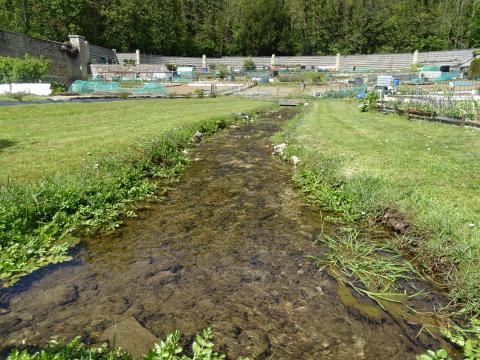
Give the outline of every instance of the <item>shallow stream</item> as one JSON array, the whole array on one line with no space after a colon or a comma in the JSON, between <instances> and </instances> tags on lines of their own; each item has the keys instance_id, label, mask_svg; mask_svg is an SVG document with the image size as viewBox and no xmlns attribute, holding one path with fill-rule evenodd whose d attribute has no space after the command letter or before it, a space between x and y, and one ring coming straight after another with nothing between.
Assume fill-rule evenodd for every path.
<instances>
[{"instance_id":1,"label":"shallow stream","mask_svg":"<svg viewBox=\"0 0 480 360\"><path fill-rule=\"evenodd\" d=\"M318 271L306 255L320 255L321 248L311 242L322 232L335 232L334 227L322 222L321 212L306 205L292 185L290 168L273 155L270 138L294 112L284 110L264 116L263 120L236 127L207 139L190 152L195 160L187 170L181 181L158 202L144 204L138 215L114 233L86 239L76 253L73 261L38 271L11 288L0 290L0 349L5 354L9 347L21 344L42 344L55 334L68 339L80 334L90 340L101 336L107 328L132 317L151 334L159 338L178 328L188 338L209 325L214 330L216 347L235 360L240 355L249 355L258 359L413 359L428 346L439 346L430 336L415 337L416 331L384 313L373 321L355 311L338 296L336 282L324 272Z\"/></svg>"}]
</instances>

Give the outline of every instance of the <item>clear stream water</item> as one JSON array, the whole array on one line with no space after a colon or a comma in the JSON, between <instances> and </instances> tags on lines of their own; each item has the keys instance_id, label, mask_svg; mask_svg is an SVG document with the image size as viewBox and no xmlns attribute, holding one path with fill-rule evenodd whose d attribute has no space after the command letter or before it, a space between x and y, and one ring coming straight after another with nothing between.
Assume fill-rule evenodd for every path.
<instances>
[{"instance_id":1,"label":"clear stream water","mask_svg":"<svg viewBox=\"0 0 480 360\"><path fill-rule=\"evenodd\" d=\"M106 328L132 316L147 330L159 338L178 328L187 338L210 325L215 333L217 348L235 360L239 355L249 355L259 359L413 359L427 347L437 347L439 343L424 334L416 338L419 328L405 324L385 313L373 320L355 311L339 297L337 283L324 272L317 270L306 255L321 255L322 249L311 242L322 232L336 232L332 226L322 222L320 211L306 205L292 185L290 168L271 154L270 138L293 113L289 109L263 116L262 120L234 128L206 139L192 151L192 157L198 158L187 170L181 181L158 202L146 203L135 219L127 220L125 225L113 233L85 239L70 263L47 267L24 279L12 288L0 290L0 351L4 356L10 347L21 343L42 344L55 334L68 339L80 334L90 340L101 335Z\"/></svg>"}]
</instances>

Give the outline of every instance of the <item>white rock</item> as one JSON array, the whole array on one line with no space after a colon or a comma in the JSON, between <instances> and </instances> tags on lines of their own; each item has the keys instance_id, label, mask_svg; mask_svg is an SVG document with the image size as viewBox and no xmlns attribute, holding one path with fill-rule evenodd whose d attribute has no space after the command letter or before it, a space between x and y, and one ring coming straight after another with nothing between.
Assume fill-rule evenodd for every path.
<instances>
[{"instance_id":1,"label":"white rock","mask_svg":"<svg viewBox=\"0 0 480 360\"><path fill-rule=\"evenodd\" d=\"M278 154L283 155L284 150L285 150L287 145L284 143L276 145L275 145L273 150L273 154Z\"/></svg>"},{"instance_id":2,"label":"white rock","mask_svg":"<svg viewBox=\"0 0 480 360\"><path fill-rule=\"evenodd\" d=\"M203 138L203 134L200 132L198 131L193 135L191 140L194 142L200 142Z\"/></svg>"},{"instance_id":3,"label":"white rock","mask_svg":"<svg viewBox=\"0 0 480 360\"><path fill-rule=\"evenodd\" d=\"M290 160L293 165L293 166L297 166L300 162L300 158L294 155L294 156L291 157Z\"/></svg>"}]
</instances>

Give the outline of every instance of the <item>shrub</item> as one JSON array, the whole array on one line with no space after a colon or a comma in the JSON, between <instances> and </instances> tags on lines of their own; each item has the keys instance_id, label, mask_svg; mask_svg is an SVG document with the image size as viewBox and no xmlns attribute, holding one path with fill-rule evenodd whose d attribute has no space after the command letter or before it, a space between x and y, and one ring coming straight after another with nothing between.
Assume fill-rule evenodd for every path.
<instances>
[{"instance_id":1,"label":"shrub","mask_svg":"<svg viewBox=\"0 0 480 360\"><path fill-rule=\"evenodd\" d=\"M34 57L26 55L22 58L6 57L0 57L0 83L29 82L36 82L43 79L47 72L51 64L51 61L47 59Z\"/></svg>"},{"instance_id":2,"label":"shrub","mask_svg":"<svg viewBox=\"0 0 480 360\"><path fill-rule=\"evenodd\" d=\"M410 71L413 72L418 72L421 68L422 67L421 64L417 63L412 63L409 68Z\"/></svg>"},{"instance_id":3,"label":"shrub","mask_svg":"<svg viewBox=\"0 0 480 360\"><path fill-rule=\"evenodd\" d=\"M469 79L474 80L479 79L480 77L480 58L474 58L471 63L469 69L468 75Z\"/></svg>"},{"instance_id":4,"label":"shrub","mask_svg":"<svg viewBox=\"0 0 480 360\"><path fill-rule=\"evenodd\" d=\"M176 71L177 69L177 65L175 64L166 64L166 68L170 71Z\"/></svg>"},{"instance_id":5,"label":"shrub","mask_svg":"<svg viewBox=\"0 0 480 360\"><path fill-rule=\"evenodd\" d=\"M252 58L251 57L247 57L244 61L243 66L244 70L249 71L255 70L256 69L256 65Z\"/></svg>"},{"instance_id":6,"label":"shrub","mask_svg":"<svg viewBox=\"0 0 480 360\"><path fill-rule=\"evenodd\" d=\"M15 93L11 94L11 97L16 100L20 102L23 102L24 98L29 94L25 92L17 92L19 93Z\"/></svg>"},{"instance_id":7,"label":"shrub","mask_svg":"<svg viewBox=\"0 0 480 360\"><path fill-rule=\"evenodd\" d=\"M219 64L217 68L218 70L218 74L221 79L223 79L227 76L228 72L227 67L225 64Z\"/></svg>"},{"instance_id":8,"label":"shrub","mask_svg":"<svg viewBox=\"0 0 480 360\"><path fill-rule=\"evenodd\" d=\"M119 97L123 100L129 99L128 98L130 94L127 92L121 92L119 95Z\"/></svg>"},{"instance_id":9,"label":"shrub","mask_svg":"<svg viewBox=\"0 0 480 360\"><path fill-rule=\"evenodd\" d=\"M360 103L360 108L362 112L367 112L372 110L376 110L378 107L377 103L379 99L379 95L378 92L374 91L373 92L369 92L362 100L361 105Z\"/></svg>"},{"instance_id":10,"label":"shrub","mask_svg":"<svg viewBox=\"0 0 480 360\"><path fill-rule=\"evenodd\" d=\"M202 89L196 89L195 88L194 93L198 98L203 98L204 96L204 90Z\"/></svg>"},{"instance_id":11,"label":"shrub","mask_svg":"<svg viewBox=\"0 0 480 360\"><path fill-rule=\"evenodd\" d=\"M64 84L57 82L52 82L51 84L52 94L55 95L62 93L65 93L67 90L67 86Z\"/></svg>"}]
</instances>

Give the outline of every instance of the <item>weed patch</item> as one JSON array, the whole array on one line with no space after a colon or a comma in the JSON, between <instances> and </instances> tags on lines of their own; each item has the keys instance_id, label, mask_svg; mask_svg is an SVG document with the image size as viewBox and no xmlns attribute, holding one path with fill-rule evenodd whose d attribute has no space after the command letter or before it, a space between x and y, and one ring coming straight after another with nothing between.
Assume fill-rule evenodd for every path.
<instances>
[{"instance_id":1,"label":"weed patch","mask_svg":"<svg viewBox=\"0 0 480 360\"><path fill-rule=\"evenodd\" d=\"M412 280L420 276L410 263L403 260L392 247L360 239L357 232L351 232L345 236L339 237L322 236L316 241L329 249L323 257L314 259L317 266L321 269L327 268L332 275L341 283L350 287L361 295L366 296L378 303L384 309L384 301L404 304L409 297L417 295L408 293L400 287L400 281L407 280Z\"/></svg>"},{"instance_id":2,"label":"weed patch","mask_svg":"<svg viewBox=\"0 0 480 360\"><path fill-rule=\"evenodd\" d=\"M42 360L46 359L65 360L77 359L86 360L132 360L135 358L120 348L110 347L106 344L94 347L83 344L78 336L67 344L63 344L57 340L52 340L42 349L36 352L13 350L7 358L7 360ZM220 360L227 357L214 351L213 333L211 329L207 328L200 332L195 338L191 345L191 350L185 350L181 345L181 333L177 331L167 335L165 339L154 345L154 347L140 359L147 360ZM247 360L249 358L243 358L243 360Z\"/></svg>"}]
</instances>

